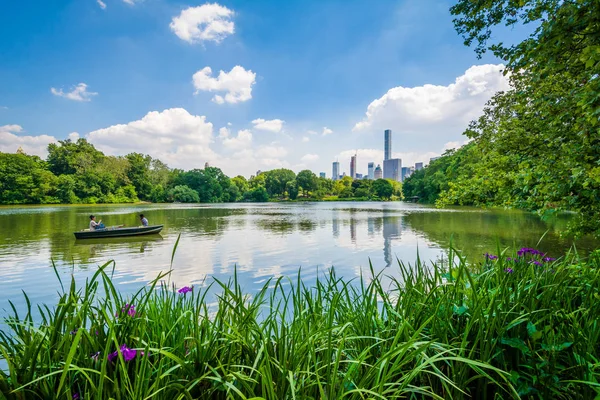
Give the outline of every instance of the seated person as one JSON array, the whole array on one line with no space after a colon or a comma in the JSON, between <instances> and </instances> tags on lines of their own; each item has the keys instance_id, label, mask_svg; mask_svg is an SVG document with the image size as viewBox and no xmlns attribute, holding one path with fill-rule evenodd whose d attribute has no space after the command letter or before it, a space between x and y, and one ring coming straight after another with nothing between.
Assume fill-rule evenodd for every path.
<instances>
[{"instance_id":1,"label":"seated person","mask_svg":"<svg viewBox=\"0 0 600 400\"><path fill-rule=\"evenodd\" d=\"M89 229L92 230L100 229L104 228L104 224L102 224L101 220L98 222L95 221L95 217L94 215L90 215L90 220Z\"/></svg>"},{"instance_id":2,"label":"seated person","mask_svg":"<svg viewBox=\"0 0 600 400\"><path fill-rule=\"evenodd\" d=\"M148 227L148 221L144 216L144 214L141 214L139 215L142 225L146 227L147 225Z\"/></svg>"}]
</instances>

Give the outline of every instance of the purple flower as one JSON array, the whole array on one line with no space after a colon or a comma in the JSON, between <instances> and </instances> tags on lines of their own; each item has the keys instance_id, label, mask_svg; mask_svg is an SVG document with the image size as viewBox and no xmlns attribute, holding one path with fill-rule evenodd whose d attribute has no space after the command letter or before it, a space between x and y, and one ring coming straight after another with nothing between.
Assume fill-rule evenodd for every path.
<instances>
[{"instance_id":1,"label":"purple flower","mask_svg":"<svg viewBox=\"0 0 600 400\"><path fill-rule=\"evenodd\" d=\"M185 294L192 291L193 290L192 287L185 286L183 287L177 291L179 292L177 293L184 294Z\"/></svg>"},{"instance_id":2,"label":"purple flower","mask_svg":"<svg viewBox=\"0 0 600 400\"><path fill-rule=\"evenodd\" d=\"M136 314L135 305L131 304L124 304L126 305L122 307L121 311L121 315L127 314L128 315L133 318ZM119 313L118 313L114 316L118 317L119 315Z\"/></svg>"},{"instance_id":3,"label":"purple flower","mask_svg":"<svg viewBox=\"0 0 600 400\"><path fill-rule=\"evenodd\" d=\"M485 255L486 259L490 260L494 260L498 259L498 256L487 253L485 253Z\"/></svg>"},{"instance_id":4,"label":"purple flower","mask_svg":"<svg viewBox=\"0 0 600 400\"><path fill-rule=\"evenodd\" d=\"M532 261L530 261L530 263L535 265L538 266L542 266L543 264L541 262L534 260Z\"/></svg>"},{"instance_id":5,"label":"purple flower","mask_svg":"<svg viewBox=\"0 0 600 400\"><path fill-rule=\"evenodd\" d=\"M517 251L517 255L520 257L524 256L526 254L530 254L533 256L540 255L542 256L546 253L542 253L541 251L531 248L526 248L524 247Z\"/></svg>"},{"instance_id":6,"label":"purple flower","mask_svg":"<svg viewBox=\"0 0 600 400\"><path fill-rule=\"evenodd\" d=\"M505 271L507 273L511 274L515 271L513 269L509 267L510 268L506 268Z\"/></svg>"},{"instance_id":7,"label":"purple flower","mask_svg":"<svg viewBox=\"0 0 600 400\"><path fill-rule=\"evenodd\" d=\"M511 257L507 257L506 260L506 261L510 261L508 262L513 261L514 261Z\"/></svg>"},{"instance_id":8,"label":"purple flower","mask_svg":"<svg viewBox=\"0 0 600 400\"><path fill-rule=\"evenodd\" d=\"M128 348L125 344L123 344L118 351L116 351L108 355L108 360L112 362L113 361L118 357L118 353L120 352L123 356L124 360L127 362L135 358L137 353L137 351L133 349Z\"/></svg>"},{"instance_id":9,"label":"purple flower","mask_svg":"<svg viewBox=\"0 0 600 400\"><path fill-rule=\"evenodd\" d=\"M556 260L556 258L548 257L544 257L543 260L545 262L551 262Z\"/></svg>"},{"instance_id":10,"label":"purple flower","mask_svg":"<svg viewBox=\"0 0 600 400\"><path fill-rule=\"evenodd\" d=\"M80 398L79 392L78 394L77 392L73 394L72 397L73 400L79 400Z\"/></svg>"}]
</instances>

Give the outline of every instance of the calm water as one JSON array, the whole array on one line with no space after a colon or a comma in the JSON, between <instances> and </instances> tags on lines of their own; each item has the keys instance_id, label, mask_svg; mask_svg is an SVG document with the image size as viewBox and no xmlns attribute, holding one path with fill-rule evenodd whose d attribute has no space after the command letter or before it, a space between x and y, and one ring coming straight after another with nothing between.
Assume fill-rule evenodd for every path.
<instances>
[{"instance_id":1,"label":"calm water","mask_svg":"<svg viewBox=\"0 0 600 400\"><path fill-rule=\"evenodd\" d=\"M572 241L559 239L557 232L566 226L567 217L546 223L528 213L469 209L439 210L412 204L394 203L302 203L292 204L193 205L77 206L0 207L0 309L7 308L9 299L22 305L22 290L26 291L34 303L53 301L60 286L51 265L53 259L63 277L68 280L72 273L79 282L92 275L97 266L111 260L116 260L115 278L122 291L134 291L169 267L173 247L179 234L181 238L175 257L171 279L179 286L201 283L208 275L228 280L237 265L239 278L247 292L255 290L272 276L294 276L301 267L304 278L310 283L321 271L334 266L340 276L355 277L372 262L377 271L387 267L386 274L396 276L396 258L413 264L418 250L422 260L434 260L445 257L451 240L472 261L480 261L484 252L494 252L498 243L504 247L535 246L540 238L548 231L539 248L556 256L572 245ZM88 226L88 214L93 213L107 225L125 224L136 227L138 212L145 213L151 224L165 224L162 234L136 238L75 240L73 232ZM584 251L598 247L599 243L590 239L577 242L578 248Z\"/></svg>"}]
</instances>

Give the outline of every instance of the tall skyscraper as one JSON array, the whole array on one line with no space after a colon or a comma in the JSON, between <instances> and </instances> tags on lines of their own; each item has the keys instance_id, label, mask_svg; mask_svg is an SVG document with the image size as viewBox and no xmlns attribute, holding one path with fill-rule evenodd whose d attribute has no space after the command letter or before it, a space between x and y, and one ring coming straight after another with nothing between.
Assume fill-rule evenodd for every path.
<instances>
[{"instance_id":1,"label":"tall skyscraper","mask_svg":"<svg viewBox=\"0 0 600 400\"><path fill-rule=\"evenodd\" d=\"M355 179L356 177L356 168L357 156L355 153L355 155L351 157L350 168L350 175L352 179Z\"/></svg>"},{"instance_id":2,"label":"tall skyscraper","mask_svg":"<svg viewBox=\"0 0 600 400\"><path fill-rule=\"evenodd\" d=\"M401 159L390 159L384 160L384 164L383 173L385 179L391 179L397 181L401 181L401 172L402 166Z\"/></svg>"},{"instance_id":3,"label":"tall skyscraper","mask_svg":"<svg viewBox=\"0 0 600 400\"><path fill-rule=\"evenodd\" d=\"M374 171L375 165L374 167L374 162L369 162L368 165L368 179L373 180L374 178Z\"/></svg>"},{"instance_id":4,"label":"tall skyscraper","mask_svg":"<svg viewBox=\"0 0 600 400\"><path fill-rule=\"evenodd\" d=\"M392 131L388 129L384 131L384 161L387 160L391 159L392 153ZM385 171L385 166L384 169Z\"/></svg>"},{"instance_id":5,"label":"tall skyscraper","mask_svg":"<svg viewBox=\"0 0 600 400\"><path fill-rule=\"evenodd\" d=\"M320 178L326 178L326 173L324 172L320 172Z\"/></svg>"},{"instance_id":6,"label":"tall skyscraper","mask_svg":"<svg viewBox=\"0 0 600 400\"><path fill-rule=\"evenodd\" d=\"M377 165L377 166L374 171L374 179L382 179L383 173L383 172L380 165Z\"/></svg>"},{"instance_id":7,"label":"tall skyscraper","mask_svg":"<svg viewBox=\"0 0 600 400\"><path fill-rule=\"evenodd\" d=\"M408 167L402 167L401 170L401 181L404 182L404 180L410 176L410 168Z\"/></svg>"},{"instance_id":8,"label":"tall skyscraper","mask_svg":"<svg viewBox=\"0 0 600 400\"><path fill-rule=\"evenodd\" d=\"M338 180L340 175L339 170L339 162L335 161L337 162L333 162L332 175L332 179L334 180Z\"/></svg>"},{"instance_id":9,"label":"tall skyscraper","mask_svg":"<svg viewBox=\"0 0 600 400\"><path fill-rule=\"evenodd\" d=\"M418 171L422 169L423 169L423 162L417 162L419 163L415 163L415 170Z\"/></svg>"}]
</instances>

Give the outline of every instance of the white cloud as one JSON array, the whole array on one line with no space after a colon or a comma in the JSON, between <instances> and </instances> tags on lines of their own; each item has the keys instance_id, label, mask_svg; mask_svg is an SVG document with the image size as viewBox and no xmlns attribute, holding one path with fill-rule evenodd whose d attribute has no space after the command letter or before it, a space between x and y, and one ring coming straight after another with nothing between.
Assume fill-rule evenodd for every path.
<instances>
[{"instance_id":1,"label":"white cloud","mask_svg":"<svg viewBox=\"0 0 600 400\"><path fill-rule=\"evenodd\" d=\"M83 83L80 83L76 86L75 86L71 92L64 92L62 89L58 90L53 87L51 89L51 93L55 95L60 97L64 97L71 100L85 102L90 101L92 96L98 95L96 92L87 92L87 84Z\"/></svg>"},{"instance_id":2,"label":"white cloud","mask_svg":"<svg viewBox=\"0 0 600 400\"><path fill-rule=\"evenodd\" d=\"M136 5L134 4L139 3L145 0L122 0L126 3L130 5Z\"/></svg>"},{"instance_id":3,"label":"white cloud","mask_svg":"<svg viewBox=\"0 0 600 400\"><path fill-rule=\"evenodd\" d=\"M17 133L22 132L23 130L23 128L19 125L14 124L12 125L8 125L0 126L0 133L8 132Z\"/></svg>"},{"instance_id":4,"label":"white cloud","mask_svg":"<svg viewBox=\"0 0 600 400\"><path fill-rule=\"evenodd\" d=\"M230 131L227 127L223 127L219 129L219 138L222 139L228 138L230 135Z\"/></svg>"},{"instance_id":5,"label":"white cloud","mask_svg":"<svg viewBox=\"0 0 600 400\"><path fill-rule=\"evenodd\" d=\"M330 129L326 127L324 127L323 130L322 134L323 136L328 135L333 133L334 132Z\"/></svg>"},{"instance_id":6,"label":"white cloud","mask_svg":"<svg viewBox=\"0 0 600 400\"><path fill-rule=\"evenodd\" d=\"M287 156L288 152L284 147L280 146L266 145L267 146L262 146L258 148L255 152L256 156L260 158L273 159L278 159Z\"/></svg>"},{"instance_id":7,"label":"white cloud","mask_svg":"<svg viewBox=\"0 0 600 400\"><path fill-rule=\"evenodd\" d=\"M308 130L307 133L311 135L316 135L319 133L313 130Z\"/></svg>"},{"instance_id":8,"label":"white cloud","mask_svg":"<svg viewBox=\"0 0 600 400\"><path fill-rule=\"evenodd\" d=\"M305 154L301 159L302 162L305 163L309 163L317 161L319 158L320 157L316 154Z\"/></svg>"},{"instance_id":9,"label":"white cloud","mask_svg":"<svg viewBox=\"0 0 600 400\"><path fill-rule=\"evenodd\" d=\"M97 0L97 3L101 9L106 9L106 4L101 0Z\"/></svg>"},{"instance_id":10,"label":"white cloud","mask_svg":"<svg viewBox=\"0 0 600 400\"><path fill-rule=\"evenodd\" d=\"M403 133L417 133L421 138L429 136L443 136L447 139L452 138L463 132L469 122L478 116L486 102L498 91L510 89L507 77L502 75L503 65L486 64L470 67L463 75L456 78L455 82L445 86L428 84L410 88L400 86L391 89L382 97L373 101L368 107L365 118L354 126L355 131L373 130L381 132L385 129L399 130Z\"/></svg>"},{"instance_id":11,"label":"white cloud","mask_svg":"<svg viewBox=\"0 0 600 400\"><path fill-rule=\"evenodd\" d=\"M91 132L87 135L88 140L101 150L108 154L120 155L135 151L148 154L165 162L171 167L191 169L200 167L207 161L212 164L220 159L210 148L213 137L213 124L207 121L205 116L191 115L183 108L172 108L161 112L155 111L147 113L142 119L123 124L114 125L109 127Z\"/></svg>"},{"instance_id":12,"label":"white cloud","mask_svg":"<svg viewBox=\"0 0 600 400\"><path fill-rule=\"evenodd\" d=\"M236 137L227 138L223 139L223 144L226 148L234 150L249 148L252 143L252 133L248 130L239 130Z\"/></svg>"},{"instance_id":13,"label":"white cloud","mask_svg":"<svg viewBox=\"0 0 600 400\"><path fill-rule=\"evenodd\" d=\"M69 139L74 142L78 140L80 137L79 133L77 132L73 132L68 135L68 139Z\"/></svg>"},{"instance_id":14,"label":"white cloud","mask_svg":"<svg viewBox=\"0 0 600 400\"><path fill-rule=\"evenodd\" d=\"M310 141L309 137L305 136L302 138L302 142L308 142Z\"/></svg>"},{"instance_id":15,"label":"white cloud","mask_svg":"<svg viewBox=\"0 0 600 400\"><path fill-rule=\"evenodd\" d=\"M218 92L226 92L225 98L218 94L213 97L213 101L218 104L229 103L233 104L246 101L252 99L252 85L255 85L256 74L250 70L247 70L240 66L236 66L228 73L221 70L217 78L212 77L212 71L210 67L206 67L196 72L193 76L193 83L196 90L196 95L199 91Z\"/></svg>"},{"instance_id":16,"label":"white cloud","mask_svg":"<svg viewBox=\"0 0 600 400\"><path fill-rule=\"evenodd\" d=\"M216 3L210 4L208 3L201 6L194 7L190 7L182 11L178 17L174 17L170 25L171 30L181 39L189 43L200 43L206 41L213 41L218 43L228 36L234 33L234 24L231 18L235 12Z\"/></svg>"},{"instance_id":17,"label":"white cloud","mask_svg":"<svg viewBox=\"0 0 600 400\"><path fill-rule=\"evenodd\" d=\"M0 152L14 153L21 147L26 154L37 155L43 158L47 157L47 148L48 144L56 142L56 138L46 135L28 136L15 135L23 131L22 127L18 125L5 125L0 127Z\"/></svg>"},{"instance_id":18,"label":"white cloud","mask_svg":"<svg viewBox=\"0 0 600 400\"><path fill-rule=\"evenodd\" d=\"M282 128L285 121L278 119L268 120L260 119L260 118L252 121L252 124L254 124L254 128L260 130L268 131L276 133L281 132Z\"/></svg>"}]
</instances>

